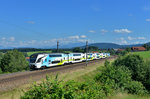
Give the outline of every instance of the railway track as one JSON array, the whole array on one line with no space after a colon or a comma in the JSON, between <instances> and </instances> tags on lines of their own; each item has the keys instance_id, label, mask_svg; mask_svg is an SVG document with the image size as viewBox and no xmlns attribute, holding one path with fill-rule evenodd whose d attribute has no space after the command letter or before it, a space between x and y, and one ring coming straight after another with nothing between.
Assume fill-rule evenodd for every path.
<instances>
[{"instance_id":1,"label":"railway track","mask_svg":"<svg viewBox=\"0 0 150 99\"><path fill-rule=\"evenodd\" d=\"M52 67L47 69L42 70L30 71L21 72L9 74L0 75L0 91L5 91L18 87L20 85L26 84L31 82L39 80L46 76L46 74L48 74L53 73L51 74L62 72L67 72L65 71L76 69L81 68L86 66L86 63L84 62L81 63L71 64L63 66L56 67ZM88 65L94 64L102 62L104 62L106 59L98 59L100 60L96 60L90 61L89 60ZM107 58L109 61L109 59L113 59L117 57L118 56L111 56L113 57Z\"/></svg>"}]
</instances>

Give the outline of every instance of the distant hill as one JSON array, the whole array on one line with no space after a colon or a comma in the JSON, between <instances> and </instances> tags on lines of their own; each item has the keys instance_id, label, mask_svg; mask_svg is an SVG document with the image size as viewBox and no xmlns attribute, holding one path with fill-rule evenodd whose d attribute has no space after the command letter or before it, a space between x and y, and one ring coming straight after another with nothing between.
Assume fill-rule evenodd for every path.
<instances>
[{"instance_id":1,"label":"distant hill","mask_svg":"<svg viewBox=\"0 0 150 99\"><path fill-rule=\"evenodd\" d=\"M137 44L133 45L135 44L131 45L121 45L113 43L95 43L87 45L90 46L95 46L99 48L99 49L103 49L114 48L124 48L136 46L142 46L144 44ZM81 46L84 47L86 46ZM149 44L150 44L150 43L149 42Z\"/></svg>"},{"instance_id":2,"label":"distant hill","mask_svg":"<svg viewBox=\"0 0 150 99\"><path fill-rule=\"evenodd\" d=\"M149 43L145 43L148 44L150 47L150 42L147 42Z\"/></svg>"},{"instance_id":3,"label":"distant hill","mask_svg":"<svg viewBox=\"0 0 150 99\"><path fill-rule=\"evenodd\" d=\"M95 46L102 49L111 48L121 48L121 45L112 43L94 43L89 45L90 46Z\"/></svg>"},{"instance_id":4,"label":"distant hill","mask_svg":"<svg viewBox=\"0 0 150 99\"><path fill-rule=\"evenodd\" d=\"M103 49L114 48L124 48L136 46L141 46L145 44L139 44L125 45L121 45L113 43L91 43L93 44L88 44L88 46L95 46L99 48L99 49ZM85 48L85 43L71 43L69 44L63 44L65 45L60 44L59 48L71 48L78 47ZM43 47L46 48L56 48L56 46L51 46L53 47ZM149 45L150 45L150 41L149 43L145 43Z\"/></svg>"}]
</instances>

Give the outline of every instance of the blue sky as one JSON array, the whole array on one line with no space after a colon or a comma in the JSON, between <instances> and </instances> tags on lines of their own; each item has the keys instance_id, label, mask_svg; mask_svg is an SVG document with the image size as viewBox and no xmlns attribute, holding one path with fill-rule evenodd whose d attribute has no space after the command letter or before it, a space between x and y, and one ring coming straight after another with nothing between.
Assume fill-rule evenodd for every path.
<instances>
[{"instance_id":1,"label":"blue sky","mask_svg":"<svg viewBox=\"0 0 150 99\"><path fill-rule=\"evenodd\" d=\"M56 41L59 40L62 45L74 43L85 42L87 39L91 43L96 43L105 42L121 44L137 44L141 43L150 42L149 37L150 39L150 0L1 0L0 7L0 46L3 46L3 48L12 47L39 47L52 46L56 45Z\"/></svg>"}]
</instances>

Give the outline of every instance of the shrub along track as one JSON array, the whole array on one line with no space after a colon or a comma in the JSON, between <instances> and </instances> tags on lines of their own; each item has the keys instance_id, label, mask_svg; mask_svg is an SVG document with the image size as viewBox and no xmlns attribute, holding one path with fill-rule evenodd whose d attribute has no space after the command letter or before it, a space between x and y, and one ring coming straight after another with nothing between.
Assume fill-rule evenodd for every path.
<instances>
[{"instance_id":1,"label":"shrub along track","mask_svg":"<svg viewBox=\"0 0 150 99\"><path fill-rule=\"evenodd\" d=\"M84 62L81 63L71 64L63 66L53 67L46 69L42 70L30 71L20 72L16 73L6 74L0 75L0 92L1 92L5 91L10 90L19 86L20 85L27 84L27 83L39 80L46 76L46 74L54 73L65 72L72 70L76 70L77 69L86 67L86 63ZM89 60L88 65L90 65L98 63L104 62L106 59L98 59L100 60L96 60L90 61ZM113 56L109 58L108 57L107 60L112 59L114 59L118 56Z\"/></svg>"}]
</instances>

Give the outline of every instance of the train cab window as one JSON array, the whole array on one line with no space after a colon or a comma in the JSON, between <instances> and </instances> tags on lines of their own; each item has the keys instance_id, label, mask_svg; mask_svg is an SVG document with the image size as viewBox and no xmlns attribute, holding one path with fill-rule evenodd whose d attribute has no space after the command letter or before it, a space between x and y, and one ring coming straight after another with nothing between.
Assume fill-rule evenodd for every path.
<instances>
[{"instance_id":1,"label":"train cab window","mask_svg":"<svg viewBox=\"0 0 150 99\"><path fill-rule=\"evenodd\" d=\"M37 61L37 63L41 62L42 57L41 59L40 57Z\"/></svg>"},{"instance_id":2,"label":"train cab window","mask_svg":"<svg viewBox=\"0 0 150 99\"><path fill-rule=\"evenodd\" d=\"M42 65L43 63L43 58L42 60Z\"/></svg>"},{"instance_id":3,"label":"train cab window","mask_svg":"<svg viewBox=\"0 0 150 99\"><path fill-rule=\"evenodd\" d=\"M37 58L30 58L30 63L35 63L36 59Z\"/></svg>"}]
</instances>

